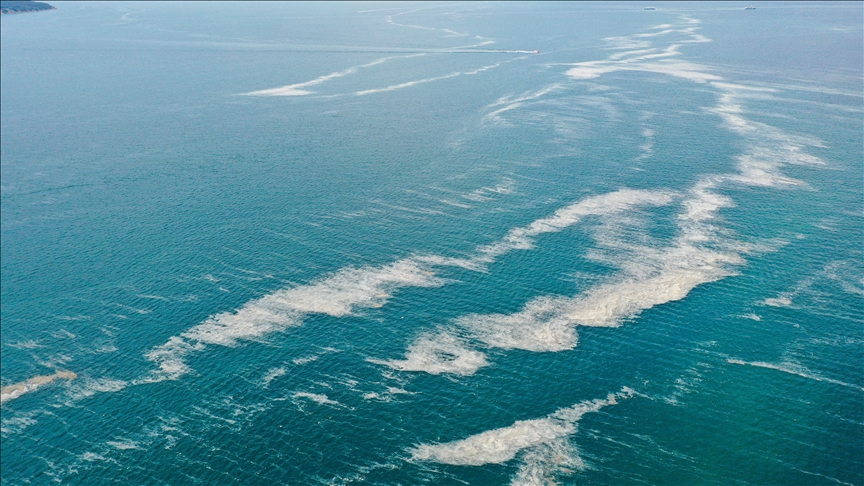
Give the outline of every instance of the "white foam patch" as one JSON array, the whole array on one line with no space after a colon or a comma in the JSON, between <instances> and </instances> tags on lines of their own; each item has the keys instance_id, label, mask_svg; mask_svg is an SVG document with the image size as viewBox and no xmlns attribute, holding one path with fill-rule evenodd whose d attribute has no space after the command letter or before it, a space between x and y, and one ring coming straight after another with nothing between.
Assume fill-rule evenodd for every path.
<instances>
[{"instance_id":1,"label":"white foam patch","mask_svg":"<svg viewBox=\"0 0 864 486\"><path fill-rule=\"evenodd\" d=\"M93 462L106 461L107 458L99 454L91 452L85 452L78 457L83 461L88 462Z\"/></svg>"},{"instance_id":2,"label":"white foam patch","mask_svg":"<svg viewBox=\"0 0 864 486\"><path fill-rule=\"evenodd\" d=\"M805 145L821 145L818 140L790 136L773 127L747 120L738 99L742 93L761 92L767 89L720 82L720 77L706 72L705 66L674 60L656 60L679 55L680 44L709 41L695 34L697 19L686 19L685 27L632 36L606 39L616 49L637 49L611 56L608 60L579 63L566 74L576 78L586 79L617 70L638 70L656 72L700 82L709 82L721 91L717 107L711 110L723 118L728 128L748 138L753 142L744 154L738 157L737 173L702 177L682 202L683 211L678 216L679 235L674 245L668 248L641 247L601 235L599 243L606 248L626 249L636 256L632 260L617 262L625 271L617 280L599 285L576 297L540 297L528 302L522 310L514 314L468 315L456 320L456 325L469 331L474 338L491 347L537 351L559 351L573 348L577 342L574 326L615 326L649 308L685 298L695 287L733 274L731 267L745 262L737 252L747 250L747 246L723 240L712 223L720 209L734 205L731 199L714 191L722 184L729 182L754 186L772 187L800 183L782 174L779 169L786 164L820 165L823 161L802 151ZM657 199L652 201L643 194L619 191L564 208L550 218L539 220L527 227L514 229L501 241L480 249L492 258L512 250L530 248L536 235L572 225L588 214L613 214L629 209L633 200L659 205L669 203L671 194L654 191L648 194ZM665 35L673 32L687 35L690 39L658 51L640 38ZM765 300L766 305L789 305L787 298ZM716 246L734 247L735 251L717 250Z\"/></svg>"},{"instance_id":3,"label":"white foam patch","mask_svg":"<svg viewBox=\"0 0 864 486\"><path fill-rule=\"evenodd\" d=\"M27 428L39 422L33 418L36 414L36 412L27 412L29 413L19 414L15 416L5 413L0 417L0 433L5 434L16 434L21 432Z\"/></svg>"},{"instance_id":4,"label":"white foam patch","mask_svg":"<svg viewBox=\"0 0 864 486\"><path fill-rule=\"evenodd\" d=\"M285 375L288 371L283 367L270 369L262 378L262 386L266 388L273 380L277 378Z\"/></svg>"},{"instance_id":5,"label":"white foam patch","mask_svg":"<svg viewBox=\"0 0 864 486\"><path fill-rule=\"evenodd\" d=\"M575 63L566 73L571 79L582 80L596 78L606 74L618 71L635 71L659 73L700 83L723 80L720 76L709 73L706 66L674 59L669 59L681 54L679 49L685 44L712 42L709 38L697 33L696 20L684 17L682 24L657 31L626 36L612 37L604 39L610 45L609 49L616 50L626 49L625 51L613 54L606 59ZM645 39L678 33L685 38L662 49L652 47L651 41Z\"/></svg>"},{"instance_id":6,"label":"white foam patch","mask_svg":"<svg viewBox=\"0 0 864 486\"><path fill-rule=\"evenodd\" d=\"M606 284L590 291L564 307L565 316L579 325L588 326L617 326L623 318L634 317L644 310L662 304L683 299L693 288L704 283L711 282L732 274L724 265L742 263L739 256L702 250L691 246L681 246L662 253L659 257L661 267L654 276L629 278L621 282Z\"/></svg>"},{"instance_id":7,"label":"white foam patch","mask_svg":"<svg viewBox=\"0 0 864 486\"><path fill-rule=\"evenodd\" d=\"M513 180L506 177L501 183L493 187L484 187L473 191L467 194L462 195L463 198L478 202L487 201L491 199L490 194L512 194L515 189L515 184Z\"/></svg>"},{"instance_id":8,"label":"white foam patch","mask_svg":"<svg viewBox=\"0 0 864 486\"><path fill-rule=\"evenodd\" d=\"M537 352L557 352L574 348L578 341L575 328L579 326L614 327L650 308L685 298L695 287L734 274L732 267L744 262L738 253L707 248L703 244L716 245L718 239L712 222L721 208L732 206L732 200L711 190L724 178L713 176L699 181L681 202L682 210L678 217L679 234L673 246L662 248L635 245L612 234L599 234L598 239L600 246L614 250L626 249L632 256L628 258L617 257L610 262L622 267L623 273L613 280L596 286L574 297L542 296L531 300L519 312L512 314L472 314L456 319L453 324L487 346L504 349L519 349ZM538 220L528 226L512 230L500 242L481 248L481 255L496 256L513 250L530 248L536 235L559 230L576 223L585 215L618 215L638 204L664 205L673 200L673 194L668 192L623 190L604 195L592 197L560 210L550 217ZM423 371L448 372L446 367L438 366L434 353L428 353L430 364L418 359L386 363L392 366L397 363L406 371ZM409 350L409 354L413 351L435 349L437 339L443 339L442 346L450 345L445 341L454 330L420 338ZM472 371L469 367L457 369L461 375ZM407 362L419 362L426 366L406 366ZM463 355L471 350L461 349Z\"/></svg>"},{"instance_id":9,"label":"white foam patch","mask_svg":"<svg viewBox=\"0 0 864 486\"><path fill-rule=\"evenodd\" d=\"M499 98L496 102L486 107L495 109L484 116L484 122L489 121L500 124L504 123L504 119L501 115L506 112L521 107L526 103L543 97L551 93L561 90L564 86L556 83L538 90L525 92L518 96L507 96Z\"/></svg>"},{"instance_id":10,"label":"white foam patch","mask_svg":"<svg viewBox=\"0 0 864 486\"><path fill-rule=\"evenodd\" d=\"M392 264L382 267L350 268L339 271L335 275L315 284L288 289L271 294L274 301L278 302L280 307L299 313L320 313L338 317L350 314L358 307L381 307L390 296L390 291L404 287L436 287L444 284L443 280L434 276L428 265L417 259L409 259L398 260Z\"/></svg>"},{"instance_id":11,"label":"white foam patch","mask_svg":"<svg viewBox=\"0 0 864 486\"><path fill-rule=\"evenodd\" d=\"M725 264L741 262L736 256L706 251L690 246L682 246L654 255L658 268L650 275L629 278L601 285L573 298L557 297L540 297L532 300L520 311L514 314L468 315L457 320L457 324L469 330L475 338L492 347L533 351L563 351L577 346L575 326L616 327L623 319L635 317L644 310L662 304L682 299L695 287L731 274Z\"/></svg>"},{"instance_id":12,"label":"white foam patch","mask_svg":"<svg viewBox=\"0 0 864 486\"><path fill-rule=\"evenodd\" d=\"M780 173L784 164L822 165L822 160L804 152L804 146L821 146L819 140L789 136L776 128L746 120L739 98L761 89L723 82L700 65L674 60L683 44L709 41L696 33L699 20L685 18L680 26L608 41L616 49L627 48L631 51L613 54L617 58L576 64L569 74L578 76L579 70L647 70L698 81L708 81L721 92L718 104L712 111L722 118L727 127L751 141L749 149L737 159L737 173L704 176L682 201L683 210L678 219L680 235L671 248L640 247L622 241L600 243L610 249L626 249L634 257L615 262L625 271L615 279L574 297L541 297L530 302L516 315L467 316L457 322L475 338L495 347L553 351L573 348L577 342L573 326L615 326L649 308L685 298L694 287L732 274L731 266L744 263L737 251L750 251L745 245L722 239L711 223L721 208L732 206L732 200L713 191L728 182L763 187L802 184ZM495 243L478 247L471 258L449 258L435 255L407 258L382 267L348 268L318 282L276 292L250 302L234 312L218 314L149 352L147 357L159 365L159 371L137 383L178 377L189 371L185 356L210 344L231 346L242 340L253 340L301 323L305 314L317 313L340 317L352 314L359 309L384 306L393 291L408 286L433 287L446 283L431 271L436 266L456 266L479 271L505 253L532 248L536 237L572 226L588 215L614 216L640 205L666 205L679 195L663 191L623 190L582 200L528 226L513 229ZM377 361L399 369L468 374L486 364L484 355L468 349L463 341L452 342L460 332L444 332L436 336L425 335L406 354L406 360ZM494 106L508 106L536 99L561 88L556 84L515 98L503 97ZM645 39L678 33L685 38L661 50L644 45ZM737 246L733 251L719 251L716 246Z\"/></svg>"},{"instance_id":13,"label":"white foam patch","mask_svg":"<svg viewBox=\"0 0 864 486\"><path fill-rule=\"evenodd\" d=\"M247 303L236 311L220 313L150 351L146 356L159 366L158 371L135 382L145 383L177 378L191 371L186 362L187 354L204 350L207 345L235 346L240 340L254 340L302 323L303 315L318 313L340 318L363 308L375 308L383 306L395 290L406 287L435 287L447 283L433 272L434 267L451 266L477 271L500 256L511 251L533 248L534 238L545 233L557 232L576 223L588 215L607 215L624 211L638 205L667 205L672 199L671 193L625 189L609 194L594 196L559 210L551 216L535 221L529 226L511 230L500 242L479 247L472 258L451 258L434 255L411 257L380 267L346 268L318 282L278 291ZM453 345L448 342L433 345L430 341L424 341L407 360L385 362L402 370L453 370L448 372L467 374L486 364L482 353L457 351L457 359L445 359ZM500 193L511 191L507 183L491 189Z\"/></svg>"},{"instance_id":14,"label":"white foam patch","mask_svg":"<svg viewBox=\"0 0 864 486\"><path fill-rule=\"evenodd\" d=\"M589 197L583 200L560 209L551 216L534 221L530 225L510 230L503 239L493 244L480 247L478 251L481 255L478 259L490 261L497 257L514 250L521 250L533 248L534 239L539 235L561 231L580 222L585 217L591 215L603 216L622 212L641 205L658 206L669 204L672 200L672 193L663 191L652 191L624 189L610 193Z\"/></svg>"},{"instance_id":15,"label":"white foam patch","mask_svg":"<svg viewBox=\"0 0 864 486\"><path fill-rule=\"evenodd\" d=\"M50 375L42 375L34 377L22 382L0 388L0 404L13 400L23 395L37 390L58 380L73 380L78 377L75 373L68 371L59 371Z\"/></svg>"},{"instance_id":16,"label":"white foam patch","mask_svg":"<svg viewBox=\"0 0 864 486\"><path fill-rule=\"evenodd\" d=\"M577 450L565 437L527 450L522 454L520 466L510 483L513 486L543 486L559 484L557 476L561 474L571 474L577 470L582 470L586 467Z\"/></svg>"},{"instance_id":17,"label":"white foam patch","mask_svg":"<svg viewBox=\"0 0 864 486\"><path fill-rule=\"evenodd\" d=\"M441 444L417 446L411 455L415 460L436 462L445 464L478 466L492 463L497 464L512 460L521 450L547 443L559 438L573 434L577 430L573 424L558 420L546 418L534 420L519 421L508 427L487 431L456 442Z\"/></svg>"},{"instance_id":18,"label":"white foam patch","mask_svg":"<svg viewBox=\"0 0 864 486\"><path fill-rule=\"evenodd\" d=\"M311 356L303 357L299 358L292 359L292 363L299 366L310 362L316 361L318 358L318 356Z\"/></svg>"},{"instance_id":19,"label":"white foam patch","mask_svg":"<svg viewBox=\"0 0 864 486\"><path fill-rule=\"evenodd\" d=\"M445 464L479 466L487 464L499 464L513 460L520 451L539 447L569 436L577 431L577 423L585 413L595 412L606 406L617 404L619 399L628 398L633 395L632 390L626 389L616 394L610 394L607 398L583 402L557 411L543 418L516 422L511 426L487 431L453 442L434 444L422 444L414 447L411 452L413 460L435 462Z\"/></svg>"},{"instance_id":20,"label":"white foam patch","mask_svg":"<svg viewBox=\"0 0 864 486\"><path fill-rule=\"evenodd\" d=\"M830 383L859 390L864 391L864 387L822 376L797 363L787 362L776 364L764 362L749 362L737 359L731 358L726 361L731 364L745 365L775 370L805 378L817 381Z\"/></svg>"},{"instance_id":21,"label":"white foam patch","mask_svg":"<svg viewBox=\"0 0 864 486\"><path fill-rule=\"evenodd\" d=\"M765 299L762 303L765 305L776 307L790 307L792 304L792 300L787 297L780 296L782 297L770 298Z\"/></svg>"},{"instance_id":22,"label":"white foam patch","mask_svg":"<svg viewBox=\"0 0 864 486\"><path fill-rule=\"evenodd\" d=\"M711 83L722 90L717 106L710 111L720 116L727 128L750 140L751 144L745 153L737 157L739 174L727 176L729 180L746 185L769 187L802 185L803 183L782 174L780 168L786 164L815 166L824 165L824 161L817 157L803 151L806 146L824 147L822 142L814 138L789 135L774 127L746 119L739 98L746 97L751 88L724 83Z\"/></svg>"},{"instance_id":23,"label":"white foam patch","mask_svg":"<svg viewBox=\"0 0 864 486\"><path fill-rule=\"evenodd\" d=\"M561 312L566 305L566 299L543 297L529 302L522 311L512 314L469 315L458 319L457 324L469 330L475 338L492 347L504 349L520 349L532 351L560 351L574 348L577 344L577 339L572 322Z\"/></svg>"},{"instance_id":24,"label":"white foam patch","mask_svg":"<svg viewBox=\"0 0 864 486\"><path fill-rule=\"evenodd\" d=\"M715 239L713 227L709 223L719 209L731 205L729 198L710 192L711 180L698 183L682 203L684 210L679 216L678 223L681 232L674 246L662 249L629 245L636 256L633 260L621 262L626 274L618 280L599 285L574 298L554 297L542 297L532 300L518 313L511 315L469 316L458 320L459 324L471 330L477 338L491 346L539 351L558 351L572 348L577 342L571 326L618 326L623 319L634 317L644 310L662 304L682 299L696 286L722 278L732 274L728 266L744 263L738 254L721 252L700 247L696 243L709 242ZM601 234L600 243L611 248L626 247L625 243Z\"/></svg>"},{"instance_id":25,"label":"white foam patch","mask_svg":"<svg viewBox=\"0 0 864 486\"><path fill-rule=\"evenodd\" d=\"M68 394L72 401L76 401L90 397L98 393L109 393L118 392L124 389L129 384L125 381L108 378L100 378L96 379L90 378L86 378L79 383L70 387Z\"/></svg>"},{"instance_id":26,"label":"white foam patch","mask_svg":"<svg viewBox=\"0 0 864 486\"><path fill-rule=\"evenodd\" d=\"M45 346L33 340L27 340L29 341L24 341L13 343L8 344L8 346L18 349L35 349L45 347Z\"/></svg>"},{"instance_id":27,"label":"white foam patch","mask_svg":"<svg viewBox=\"0 0 864 486\"><path fill-rule=\"evenodd\" d=\"M447 332L421 336L409 347L404 360L388 360L368 359L371 363L382 364L401 371L420 371L436 375L446 373L461 375L470 375L488 364L484 354L478 351L470 349L458 338Z\"/></svg>"},{"instance_id":28,"label":"white foam patch","mask_svg":"<svg viewBox=\"0 0 864 486\"><path fill-rule=\"evenodd\" d=\"M337 401L329 399L326 395L307 392L297 392L292 395L292 399L304 399L312 401L321 405L344 406Z\"/></svg>"},{"instance_id":29,"label":"white foam patch","mask_svg":"<svg viewBox=\"0 0 864 486\"><path fill-rule=\"evenodd\" d=\"M444 281L434 275L428 262L409 258L380 267L346 268L316 283L278 291L247 303L236 311L220 313L150 351L146 356L160 367L156 372L135 383L145 383L177 378L190 371L185 359L188 354L205 349L206 345L235 346L238 341L260 339L271 333L282 331L288 327L300 325L304 315L317 313L338 317L348 315L358 309L381 307L387 300L393 290L407 286L430 287L443 285Z\"/></svg>"},{"instance_id":30,"label":"white foam patch","mask_svg":"<svg viewBox=\"0 0 864 486\"><path fill-rule=\"evenodd\" d=\"M107 441L106 444L116 449L121 450L142 450L143 448L136 442L130 439L123 438L113 441Z\"/></svg>"},{"instance_id":31,"label":"white foam patch","mask_svg":"<svg viewBox=\"0 0 864 486\"><path fill-rule=\"evenodd\" d=\"M414 392L410 392L401 388L391 386L387 386L383 392L369 392L363 393L362 398L365 400L374 400L384 402L391 402L397 395L414 395Z\"/></svg>"}]
</instances>

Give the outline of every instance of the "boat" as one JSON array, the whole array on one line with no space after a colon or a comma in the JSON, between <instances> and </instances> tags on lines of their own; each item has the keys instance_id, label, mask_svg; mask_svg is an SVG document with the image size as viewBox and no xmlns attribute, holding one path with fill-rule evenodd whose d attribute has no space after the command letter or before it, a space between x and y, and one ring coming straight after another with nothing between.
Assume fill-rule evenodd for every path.
<instances>
[{"instance_id":1,"label":"boat","mask_svg":"<svg viewBox=\"0 0 864 486\"><path fill-rule=\"evenodd\" d=\"M654 7L645 7L644 10L656 10L656 8Z\"/></svg>"},{"instance_id":2,"label":"boat","mask_svg":"<svg viewBox=\"0 0 864 486\"><path fill-rule=\"evenodd\" d=\"M745 7L745 10L755 10L756 8L755 6L751 5Z\"/></svg>"},{"instance_id":3,"label":"boat","mask_svg":"<svg viewBox=\"0 0 864 486\"><path fill-rule=\"evenodd\" d=\"M539 54L540 51L536 49L534 50L533 51L534 54Z\"/></svg>"}]
</instances>

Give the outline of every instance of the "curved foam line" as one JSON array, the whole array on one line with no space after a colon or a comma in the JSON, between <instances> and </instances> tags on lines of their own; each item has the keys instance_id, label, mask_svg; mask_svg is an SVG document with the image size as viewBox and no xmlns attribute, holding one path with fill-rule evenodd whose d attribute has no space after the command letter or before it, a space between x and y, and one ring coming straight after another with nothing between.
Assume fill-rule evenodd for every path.
<instances>
[{"instance_id":1,"label":"curved foam line","mask_svg":"<svg viewBox=\"0 0 864 486\"><path fill-rule=\"evenodd\" d=\"M597 411L606 406L617 404L619 399L625 399L633 396L633 391L625 387L621 392L609 395L605 398L582 402L559 410L543 418L531 420L518 421L510 426L487 431L453 442L417 445L411 450L412 460L434 462L445 464L477 466L503 463L512 460L519 452L547 444L574 434L577 430L577 423L584 414Z\"/></svg>"}]
</instances>

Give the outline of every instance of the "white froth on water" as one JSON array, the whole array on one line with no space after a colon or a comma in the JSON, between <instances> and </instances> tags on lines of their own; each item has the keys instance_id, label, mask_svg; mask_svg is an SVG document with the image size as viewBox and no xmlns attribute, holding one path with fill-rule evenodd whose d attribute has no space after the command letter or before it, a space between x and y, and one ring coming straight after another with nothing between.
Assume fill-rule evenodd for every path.
<instances>
[{"instance_id":1,"label":"white froth on water","mask_svg":"<svg viewBox=\"0 0 864 486\"><path fill-rule=\"evenodd\" d=\"M292 363L299 366L310 362L316 361L319 357L314 355L312 356L303 357L297 358L292 359Z\"/></svg>"},{"instance_id":2,"label":"white froth on water","mask_svg":"<svg viewBox=\"0 0 864 486\"><path fill-rule=\"evenodd\" d=\"M577 343L577 337L570 321L562 313L562 307L566 305L564 299L543 297L529 302L521 311L510 315L498 314L482 315L472 314L458 319L457 324L471 331L472 336L491 347L506 349L522 349L532 351L560 351L574 348Z\"/></svg>"},{"instance_id":3,"label":"white froth on water","mask_svg":"<svg viewBox=\"0 0 864 486\"><path fill-rule=\"evenodd\" d=\"M19 414L12 416L6 413L0 416L0 433L5 434L14 434L19 433L29 427L39 422L33 418L37 413L32 411L23 414Z\"/></svg>"},{"instance_id":4,"label":"white froth on water","mask_svg":"<svg viewBox=\"0 0 864 486\"><path fill-rule=\"evenodd\" d=\"M257 96L302 96L314 93L303 88L318 85L334 79L344 77L355 73L361 69L378 65L393 59L414 57L423 55L425 54L414 54L404 56L393 56L381 58L368 63L352 67L325 75L319 77L309 81L284 86L276 88L267 89L244 93L242 95Z\"/></svg>"},{"instance_id":5,"label":"white froth on water","mask_svg":"<svg viewBox=\"0 0 864 486\"><path fill-rule=\"evenodd\" d=\"M363 90L353 93L358 96L362 96L379 93L393 91L410 87L420 84L456 77L464 74L460 72L455 72L445 75L421 79L402 83L381 88Z\"/></svg>"},{"instance_id":6,"label":"white froth on water","mask_svg":"<svg viewBox=\"0 0 864 486\"><path fill-rule=\"evenodd\" d=\"M619 399L630 398L633 394L632 390L624 388L621 392L609 395L605 398L582 402L559 410L543 418L531 420L518 421L510 426L483 432L458 441L435 444L421 444L412 449L412 460L435 462L444 464L477 466L504 463L513 459L523 450L532 449L541 454L537 449L574 434L577 430L577 423L584 414L597 411L606 406L617 404ZM539 473L527 466L522 476L527 479ZM535 466L539 464L536 455L531 454L529 458ZM570 463L578 463L577 459ZM561 451L560 445L556 450Z\"/></svg>"},{"instance_id":7,"label":"white froth on water","mask_svg":"<svg viewBox=\"0 0 864 486\"><path fill-rule=\"evenodd\" d=\"M775 370L812 380L830 383L859 390L864 391L864 387L823 376L799 364L791 362L785 362L778 364L763 362L749 362L734 358L730 358L726 361L731 364L745 365Z\"/></svg>"},{"instance_id":8,"label":"white froth on water","mask_svg":"<svg viewBox=\"0 0 864 486\"><path fill-rule=\"evenodd\" d=\"M106 461L107 458L99 454L91 452L85 452L78 457L83 461L90 462Z\"/></svg>"},{"instance_id":9,"label":"white froth on water","mask_svg":"<svg viewBox=\"0 0 864 486\"><path fill-rule=\"evenodd\" d=\"M674 246L660 249L630 245L608 235L600 235L600 245L612 248L629 248L635 255L634 259L618 262L624 271L617 279L597 286L573 298L541 296L529 302L516 314L470 315L457 320L457 324L469 330L479 340L494 347L523 349L533 351L559 351L573 348L577 341L573 326L591 326L612 327L620 325L623 319L635 317L644 310L666 303L683 299L695 286L718 280L733 273L729 266L744 263L737 253L714 251L697 245L716 241L715 231L709 220L714 219L718 210L732 204L728 198L709 191L714 183L709 178L697 184L682 202L683 211L679 214L678 223L680 232ZM653 193L665 196L664 202L670 198L669 194Z\"/></svg>"},{"instance_id":10,"label":"white froth on water","mask_svg":"<svg viewBox=\"0 0 864 486\"><path fill-rule=\"evenodd\" d=\"M122 438L114 441L107 441L106 444L116 449L121 450L141 450L142 448L138 443L130 439Z\"/></svg>"},{"instance_id":11,"label":"white froth on water","mask_svg":"<svg viewBox=\"0 0 864 486\"><path fill-rule=\"evenodd\" d=\"M761 302L765 305L776 307L788 307L792 305L792 301L789 297L781 296L776 298L768 298Z\"/></svg>"},{"instance_id":12,"label":"white froth on water","mask_svg":"<svg viewBox=\"0 0 864 486\"><path fill-rule=\"evenodd\" d=\"M527 450L522 454L520 466L509 484L513 486L543 486L559 484L556 477L560 474L571 474L575 471L585 469L585 464L579 456L577 449L564 437Z\"/></svg>"},{"instance_id":13,"label":"white froth on water","mask_svg":"<svg viewBox=\"0 0 864 486\"><path fill-rule=\"evenodd\" d=\"M261 381L264 388L268 387L271 382L275 379L286 374L287 370L283 367L277 368L272 368L263 376Z\"/></svg>"},{"instance_id":14,"label":"white froth on water","mask_svg":"<svg viewBox=\"0 0 864 486\"><path fill-rule=\"evenodd\" d=\"M401 371L420 371L432 374L450 373L460 375L469 375L474 373L480 368L488 364L484 354L478 351L470 349L458 338L447 332L422 336L409 347L404 360L388 360L368 359L371 363L382 364Z\"/></svg>"},{"instance_id":15,"label":"white froth on water","mask_svg":"<svg viewBox=\"0 0 864 486\"><path fill-rule=\"evenodd\" d=\"M518 96L505 96L500 98L494 103L485 108L495 108L490 112L483 117L484 122L492 122L496 124L504 124L505 122L501 115L506 112L523 106L526 102L538 99L548 94L563 89L563 85L557 83L537 90L525 92Z\"/></svg>"},{"instance_id":16,"label":"white froth on water","mask_svg":"<svg viewBox=\"0 0 864 486\"><path fill-rule=\"evenodd\" d=\"M672 201L672 193L664 192L624 189L607 194L593 196L559 210L551 216L535 221L528 226L514 229L498 242L478 247L472 258L454 258L432 255L410 257L379 267L346 268L317 282L288 289L279 290L247 303L237 310L216 315L151 350L146 356L160 367L156 372L135 382L144 383L178 378L191 370L185 360L189 353L201 351L208 345L235 346L238 341L260 339L269 334L301 324L305 314L324 314L336 317L348 316L361 308L375 308L383 306L395 290L406 287L437 287L447 283L433 272L434 267L447 266L479 271L504 253L532 248L534 239L539 235L560 231L579 222L584 216L616 214L638 205L664 205ZM447 342L433 345L428 341L417 347L413 356L405 360L383 362L402 370L448 372L469 374L486 364L484 355L475 351L457 353L455 359L442 358L454 344ZM507 184L494 188L499 194L511 190Z\"/></svg>"},{"instance_id":17,"label":"white froth on water","mask_svg":"<svg viewBox=\"0 0 864 486\"><path fill-rule=\"evenodd\" d=\"M343 269L327 279L315 284L279 291L266 297L278 301L280 306L297 313L317 313L340 317L350 314L358 307L381 307L390 296L389 290L404 287L436 287L444 284L443 280L434 276L428 267L418 260L409 258L396 261L392 264L377 268Z\"/></svg>"},{"instance_id":18,"label":"white froth on water","mask_svg":"<svg viewBox=\"0 0 864 486\"><path fill-rule=\"evenodd\" d=\"M121 380L104 377L102 378L86 378L74 385L69 385L68 395L71 401L76 401L90 397L98 393L109 393L118 392L126 388L128 382Z\"/></svg>"},{"instance_id":19,"label":"white froth on water","mask_svg":"<svg viewBox=\"0 0 864 486\"><path fill-rule=\"evenodd\" d=\"M326 395L322 394L318 394L307 392L297 392L292 394L292 398L296 401L298 399L304 399L312 401L321 405L329 405L342 407L343 405L337 401L329 399Z\"/></svg>"},{"instance_id":20,"label":"white froth on water","mask_svg":"<svg viewBox=\"0 0 864 486\"><path fill-rule=\"evenodd\" d=\"M504 178L504 180L499 184L493 187L483 187L462 195L463 198L476 202L487 201L491 199L490 194L512 194L515 189L515 184L513 180L509 178Z\"/></svg>"},{"instance_id":21,"label":"white froth on water","mask_svg":"<svg viewBox=\"0 0 864 486\"><path fill-rule=\"evenodd\" d=\"M468 75L467 76L475 75L488 70L496 68L506 63L519 59L525 59L525 56L521 56L508 61L504 61L484 66L468 71L455 72L444 75L405 82L381 88L362 90L355 92L354 95L359 96L363 96L380 93L393 91L431 82Z\"/></svg>"},{"instance_id":22,"label":"white froth on water","mask_svg":"<svg viewBox=\"0 0 864 486\"><path fill-rule=\"evenodd\" d=\"M431 445L419 445L412 453L413 459L455 465L465 465L478 466L493 463L502 463L513 459L521 450L547 443L559 438L573 434L576 430L574 424L547 418L542 419L519 421L508 427L487 431L456 442Z\"/></svg>"},{"instance_id":23,"label":"white froth on water","mask_svg":"<svg viewBox=\"0 0 864 486\"><path fill-rule=\"evenodd\" d=\"M254 340L302 323L303 316L307 314L324 314L336 317L347 316L357 309L381 307L387 300L393 290L404 287L433 287L443 285L444 281L430 272L430 264L419 259L406 258L381 267L346 268L318 282L289 289L282 289L247 303L236 311L219 313L178 336L171 337L166 343L155 348L146 355L148 359L159 365L159 370L135 383L144 383L178 378L190 370L184 358L190 353L204 350L207 345L235 346L239 340Z\"/></svg>"},{"instance_id":24,"label":"white froth on water","mask_svg":"<svg viewBox=\"0 0 864 486\"><path fill-rule=\"evenodd\" d=\"M627 248L635 255L632 259L615 262L623 269L623 273L610 282L598 285L575 297L543 296L531 300L520 311L513 314L470 314L454 320L453 325L489 347L544 352L562 351L574 348L578 343L575 326L613 327L651 307L685 298L695 286L718 280L733 273L729 266L744 263L739 254L704 248L698 244L716 242L715 230L711 223L719 209L730 206L732 200L709 191L716 183L710 179L699 182L681 203L683 211L678 216L679 235L672 247L656 248L635 246L609 235L602 235L598 238L600 245L614 249ZM612 216L638 205L665 205L674 199L671 192L622 190L590 198L563 208L550 217L537 220L530 225L512 230L500 242L480 248L481 257L490 259L512 250L532 248L534 237L540 234L559 231L578 222L583 216L592 215ZM421 337L410 346L404 361L389 361L384 364L404 371L451 372L470 374L477 370L466 366L452 367L452 360L441 359L434 349L452 347L454 330ZM459 356L468 356L471 352L464 342L459 342Z\"/></svg>"},{"instance_id":25,"label":"white froth on water","mask_svg":"<svg viewBox=\"0 0 864 486\"><path fill-rule=\"evenodd\" d=\"M22 382L0 388L0 404L13 400L27 393L35 391L60 379L72 380L78 377L75 373L68 371L59 371L53 374L37 376Z\"/></svg>"},{"instance_id":26,"label":"white froth on water","mask_svg":"<svg viewBox=\"0 0 864 486\"><path fill-rule=\"evenodd\" d=\"M722 78L708 72L705 66L672 58L681 54L679 50L683 44L711 42L711 40L696 32L699 28L693 24L699 24L684 16L682 25L669 27L659 31L603 39L608 43L611 50L625 50L609 56L606 60L599 60L575 63L566 73L571 79L581 80L597 78L605 74L620 71L637 71L658 73L702 83L721 80ZM683 38L661 50L651 46L651 42L647 38L679 34Z\"/></svg>"},{"instance_id":27,"label":"white froth on water","mask_svg":"<svg viewBox=\"0 0 864 486\"><path fill-rule=\"evenodd\" d=\"M542 234L558 232L576 224L585 217L591 215L605 216L625 211L639 205L660 206L668 204L672 201L672 193L663 191L651 191L627 189L623 189L618 191L591 197L557 210L552 216L539 219L526 226L510 230L504 238L495 243L477 248L480 255L478 259L482 261L491 261L497 257L514 250L521 250L533 248L534 238Z\"/></svg>"},{"instance_id":28,"label":"white froth on water","mask_svg":"<svg viewBox=\"0 0 864 486\"><path fill-rule=\"evenodd\" d=\"M706 72L706 66L666 58L679 56L682 44L711 41L696 33L698 20L684 17L682 26L641 34L606 39L612 49L632 49L611 55L607 60L578 63L566 73L572 78L585 79L620 70L656 72L709 84L720 90L718 104L709 111L721 117L725 126L750 142L744 153L737 157L736 173L703 176L682 198L678 220L679 234L673 245L666 248L639 246L603 234L597 239L601 247L627 251L634 256L611 262L624 270L620 275L575 297L542 296L529 301L519 312L512 314L469 315L456 319L453 325L466 331L475 339L490 347L536 351L559 351L571 349L577 345L575 326L619 326L621 322L655 306L683 299L696 287L734 274L733 266L744 264L741 254L754 248L727 238L712 224L721 209L735 205L731 198L715 192L721 186L732 184L761 187L779 187L804 184L785 175L780 171L785 164L822 165L822 160L803 151L806 146L822 146L821 142L813 138L789 135L774 127L746 119L739 98L774 90L722 82L720 77ZM611 215L622 212L637 204L665 205L678 195L669 192L624 190L594 197L559 210L552 217L538 220L526 227L513 229L499 242L480 248L481 258L490 260L511 250L532 248L534 236L571 226L588 214ZM680 33L687 38L663 49L652 48L647 38ZM764 300L765 305L784 306L791 304L787 296ZM500 99L506 107L493 113L519 106L522 100ZM550 87L521 98L533 100L554 90ZM424 335L421 349L434 347ZM443 368L432 366L438 373Z\"/></svg>"}]
</instances>

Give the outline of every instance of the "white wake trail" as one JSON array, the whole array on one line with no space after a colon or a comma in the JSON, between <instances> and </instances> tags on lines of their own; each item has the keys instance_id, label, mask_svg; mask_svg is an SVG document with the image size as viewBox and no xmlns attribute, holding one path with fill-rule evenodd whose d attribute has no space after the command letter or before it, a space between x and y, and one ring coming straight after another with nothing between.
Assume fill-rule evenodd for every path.
<instances>
[{"instance_id":1,"label":"white wake trail","mask_svg":"<svg viewBox=\"0 0 864 486\"><path fill-rule=\"evenodd\" d=\"M426 55L422 53L402 56L393 56L381 58L368 63L348 68L344 70L331 73L305 82L288 85L280 87L249 92L242 95L251 96L304 96L314 93L304 89L306 88L324 83L331 80L347 76L353 74L362 69L378 65L394 59L402 59L416 57Z\"/></svg>"}]
</instances>

